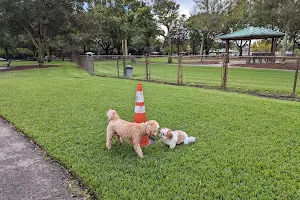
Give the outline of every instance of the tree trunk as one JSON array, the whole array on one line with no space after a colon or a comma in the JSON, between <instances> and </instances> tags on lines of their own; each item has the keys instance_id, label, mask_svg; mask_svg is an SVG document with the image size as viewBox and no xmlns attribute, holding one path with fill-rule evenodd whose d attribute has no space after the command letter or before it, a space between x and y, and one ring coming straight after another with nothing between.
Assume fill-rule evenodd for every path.
<instances>
[{"instance_id":1,"label":"tree trunk","mask_svg":"<svg viewBox=\"0 0 300 200\"><path fill-rule=\"evenodd\" d=\"M101 48L99 44L98 49L98 55L101 55Z\"/></svg>"},{"instance_id":2,"label":"tree trunk","mask_svg":"<svg viewBox=\"0 0 300 200\"><path fill-rule=\"evenodd\" d=\"M203 54L204 44L204 40L205 38L204 33L202 33L202 37L200 49L200 55L202 56ZM202 62L203 58L204 57L201 57L200 61Z\"/></svg>"},{"instance_id":3,"label":"tree trunk","mask_svg":"<svg viewBox=\"0 0 300 200\"><path fill-rule=\"evenodd\" d=\"M122 48L123 47L119 45L117 48L117 54L120 55L121 55Z\"/></svg>"},{"instance_id":4,"label":"tree trunk","mask_svg":"<svg viewBox=\"0 0 300 200\"><path fill-rule=\"evenodd\" d=\"M86 51L86 46L84 44L83 49L83 55L85 55Z\"/></svg>"},{"instance_id":5,"label":"tree trunk","mask_svg":"<svg viewBox=\"0 0 300 200\"><path fill-rule=\"evenodd\" d=\"M283 45L282 56L285 56L286 55L287 47L287 42L288 32L286 29L285 34L283 41Z\"/></svg>"},{"instance_id":6,"label":"tree trunk","mask_svg":"<svg viewBox=\"0 0 300 200\"><path fill-rule=\"evenodd\" d=\"M295 53L295 47L296 43L295 42L295 37L294 39L292 51L292 56L296 55L295 54L294 51Z\"/></svg>"},{"instance_id":7,"label":"tree trunk","mask_svg":"<svg viewBox=\"0 0 300 200\"><path fill-rule=\"evenodd\" d=\"M10 59L9 58L8 50L8 46L6 44L5 48L6 60Z\"/></svg>"},{"instance_id":8,"label":"tree trunk","mask_svg":"<svg viewBox=\"0 0 300 200\"><path fill-rule=\"evenodd\" d=\"M40 66L44 66L44 56L45 48L43 39L39 38L38 41L38 62Z\"/></svg>"},{"instance_id":9,"label":"tree trunk","mask_svg":"<svg viewBox=\"0 0 300 200\"><path fill-rule=\"evenodd\" d=\"M170 35L170 31L168 27L168 38L169 50L169 54L168 63L172 63L172 43Z\"/></svg>"},{"instance_id":10,"label":"tree trunk","mask_svg":"<svg viewBox=\"0 0 300 200\"><path fill-rule=\"evenodd\" d=\"M51 54L49 45L45 45L48 47L46 47L47 51L47 61L50 62L52 61L51 56Z\"/></svg>"},{"instance_id":11,"label":"tree trunk","mask_svg":"<svg viewBox=\"0 0 300 200\"><path fill-rule=\"evenodd\" d=\"M238 46L239 50L239 56L242 56L242 46Z\"/></svg>"},{"instance_id":12,"label":"tree trunk","mask_svg":"<svg viewBox=\"0 0 300 200\"><path fill-rule=\"evenodd\" d=\"M282 55L283 57L281 63L283 64L285 62L285 58L284 58L286 55L287 48L287 44L288 30L287 32L288 28L286 28L285 33L285 35L283 41L283 46Z\"/></svg>"},{"instance_id":13,"label":"tree trunk","mask_svg":"<svg viewBox=\"0 0 300 200\"><path fill-rule=\"evenodd\" d=\"M65 59L64 49L65 48L61 47L62 57L62 61L66 60Z\"/></svg>"},{"instance_id":14,"label":"tree trunk","mask_svg":"<svg viewBox=\"0 0 300 200\"><path fill-rule=\"evenodd\" d=\"M195 54L195 43L193 41L192 46L192 52L194 56Z\"/></svg>"},{"instance_id":15,"label":"tree trunk","mask_svg":"<svg viewBox=\"0 0 300 200\"><path fill-rule=\"evenodd\" d=\"M205 37L203 33L202 36L202 37L200 51L200 55L203 55L204 43L204 41Z\"/></svg>"}]
</instances>

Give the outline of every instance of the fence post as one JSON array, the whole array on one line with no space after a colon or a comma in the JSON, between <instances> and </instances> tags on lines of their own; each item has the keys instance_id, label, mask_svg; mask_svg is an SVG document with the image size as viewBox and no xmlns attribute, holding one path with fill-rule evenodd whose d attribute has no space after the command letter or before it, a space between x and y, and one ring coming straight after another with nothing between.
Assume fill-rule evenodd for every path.
<instances>
[{"instance_id":1,"label":"fence post","mask_svg":"<svg viewBox=\"0 0 300 200\"><path fill-rule=\"evenodd\" d=\"M180 55L178 59L178 85L179 85L183 84L183 80L182 65L182 55Z\"/></svg>"},{"instance_id":2,"label":"fence post","mask_svg":"<svg viewBox=\"0 0 300 200\"><path fill-rule=\"evenodd\" d=\"M150 81L150 54L148 53L146 53L146 80L149 81Z\"/></svg>"},{"instance_id":3,"label":"fence post","mask_svg":"<svg viewBox=\"0 0 300 200\"><path fill-rule=\"evenodd\" d=\"M223 56L222 69L222 78L221 83L222 81L222 86L221 86L223 90L226 90L227 86L227 81L228 67L228 63L229 59L228 54L226 54Z\"/></svg>"},{"instance_id":4,"label":"fence post","mask_svg":"<svg viewBox=\"0 0 300 200\"><path fill-rule=\"evenodd\" d=\"M91 56L87 56L88 66L88 71L90 75L94 75L94 57L92 54Z\"/></svg>"},{"instance_id":5,"label":"fence post","mask_svg":"<svg viewBox=\"0 0 300 200\"><path fill-rule=\"evenodd\" d=\"M119 70L119 57L117 55L117 77L119 78L120 77Z\"/></svg>"},{"instance_id":6,"label":"fence post","mask_svg":"<svg viewBox=\"0 0 300 200\"><path fill-rule=\"evenodd\" d=\"M297 59L297 64L295 72L294 81L293 89L292 98L295 98L296 94L296 89L298 76L299 64L299 56Z\"/></svg>"},{"instance_id":7,"label":"fence post","mask_svg":"<svg viewBox=\"0 0 300 200\"><path fill-rule=\"evenodd\" d=\"M123 74L125 77L126 73L126 58L123 54Z\"/></svg>"}]
</instances>

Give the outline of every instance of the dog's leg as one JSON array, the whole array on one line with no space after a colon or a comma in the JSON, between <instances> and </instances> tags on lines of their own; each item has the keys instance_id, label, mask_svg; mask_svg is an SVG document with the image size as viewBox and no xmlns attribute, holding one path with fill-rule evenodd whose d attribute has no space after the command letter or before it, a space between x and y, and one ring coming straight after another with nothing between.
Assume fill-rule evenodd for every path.
<instances>
[{"instance_id":1,"label":"dog's leg","mask_svg":"<svg viewBox=\"0 0 300 200\"><path fill-rule=\"evenodd\" d=\"M132 143L135 150L137 154L140 158L143 158L143 153L140 146L139 141L140 140L132 140Z\"/></svg>"},{"instance_id":2,"label":"dog's leg","mask_svg":"<svg viewBox=\"0 0 300 200\"><path fill-rule=\"evenodd\" d=\"M111 148L112 138L114 134L114 132L109 128L107 128L106 142L106 146L109 151Z\"/></svg>"},{"instance_id":3,"label":"dog's leg","mask_svg":"<svg viewBox=\"0 0 300 200\"><path fill-rule=\"evenodd\" d=\"M117 138L119 144L122 144L123 143L123 139L118 135L116 135L116 139Z\"/></svg>"},{"instance_id":4,"label":"dog's leg","mask_svg":"<svg viewBox=\"0 0 300 200\"><path fill-rule=\"evenodd\" d=\"M176 144L177 143L173 143L171 144L170 144L169 148L171 149L175 148Z\"/></svg>"}]
</instances>

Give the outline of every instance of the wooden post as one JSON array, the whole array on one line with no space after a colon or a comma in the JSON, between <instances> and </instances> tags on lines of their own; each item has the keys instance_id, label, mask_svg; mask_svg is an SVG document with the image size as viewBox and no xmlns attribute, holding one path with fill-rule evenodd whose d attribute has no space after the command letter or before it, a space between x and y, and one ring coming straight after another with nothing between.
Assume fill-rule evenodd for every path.
<instances>
[{"instance_id":1,"label":"wooden post","mask_svg":"<svg viewBox=\"0 0 300 200\"><path fill-rule=\"evenodd\" d=\"M178 58L178 85L182 85L183 84L183 80L182 65L182 56L181 54Z\"/></svg>"},{"instance_id":2,"label":"wooden post","mask_svg":"<svg viewBox=\"0 0 300 200\"><path fill-rule=\"evenodd\" d=\"M149 81L150 81L150 56L148 52L146 55L146 80Z\"/></svg>"},{"instance_id":3,"label":"wooden post","mask_svg":"<svg viewBox=\"0 0 300 200\"><path fill-rule=\"evenodd\" d=\"M122 40L122 44L123 58L123 73L125 77L126 71L126 49L125 45L126 47L125 40L125 39Z\"/></svg>"},{"instance_id":4,"label":"wooden post","mask_svg":"<svg viewBox=\"0 0 300 200\"><path fill-rule=\"evenodd\" d=\"M225 54L223 58L222 71L222 84L221 86L223 90L226 90L227 86L227 82L228 66L228 59L229 59L227 54Z\"/></svg>"},{"instance_id":5,"label":"wooden post","mask_svg":"<svg viewBox=\"0 0 300 200\"><path fill-rule=\"evenodd\" d=\"M246 64L250 64L251 60L250 56L251 48L251 40L249 40L248 54L248 58L246 60Z\"/></svg>"},{"instance_id":6,"label":"wooden post","mask_svg":"<svg viewBox=\"0 0 300 200\"><path fill-rule=\"evenodd\" d=\"M94 75L94 56L92 55L90 56L89 57L89 61L90 75Z\"/></svg>"},{"instance_id":7,"label":"wooden post","mask_svg":"<svg viewBox=\"0 0 300 200\"><path fill-rule=\"evenodd\" d=\"M271 63L275 63L276 59L275 55L276 47L276 39L274 38L272 38L272 43L271 52L271 56L273 56L273 58L271 58Z\"/></svg>"},{"instance_id":8,"label":"wooden post","mask_svg":"<svg viewBox=\"0 0 300 200\"><path fill-rule=\"evenodd\" d=\"M298 76L299 64L299 56L297 59L297 64L295 73L294 80L293 90L292 97L295 98L296 94L296 89Z\"/></svg>"},{"instance_id":9,"label":"wooden post","mask_svg":"<svg viewBox=\"0 0 300 200\"><path fill-rule=\"evenodd\" d=\"M119 57L117 57L117 77L119 78L120 77L119 70Z\"/></svg>"},{"instance_id":10,"label":"wooden post","mask_svg":"<svg viewBox=\"0 0 300 200\"><path fill-rule=\"evenodd\" d=\"M126 71L126 58L127 57L123 56L123 73L125 77Z\"/></svg>"}]
</instances>

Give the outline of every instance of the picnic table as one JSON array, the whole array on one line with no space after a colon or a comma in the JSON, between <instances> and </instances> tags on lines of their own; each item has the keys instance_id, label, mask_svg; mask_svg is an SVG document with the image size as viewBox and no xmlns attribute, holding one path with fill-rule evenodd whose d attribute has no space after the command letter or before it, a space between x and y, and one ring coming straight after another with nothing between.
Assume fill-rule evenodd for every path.
<instances>
[{"instance_id":1,"label":"picnic table","mask_svg":"<svg viewBox=\"0 0 300 200\"><path fill-rule=\"evenodd\" d=\"M252 53L253 58L252 56L253 63L255 63L257 58L259 62L262 63L263 60L267 63L271 61L272 58L270 57L275 56L275 53L271 52L256 52Z\"/></svg>"}]
</instances>

